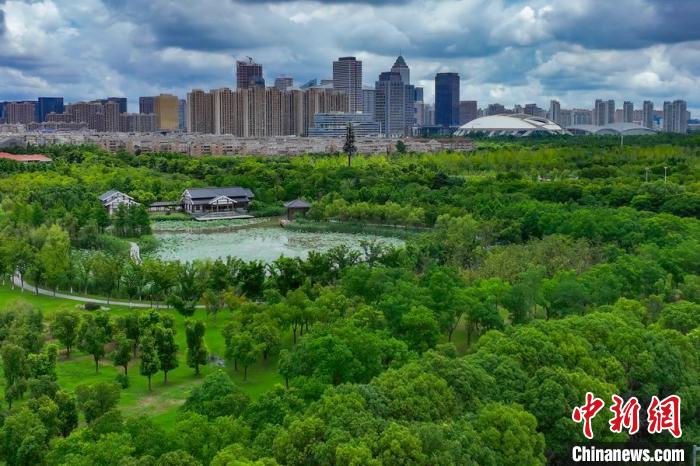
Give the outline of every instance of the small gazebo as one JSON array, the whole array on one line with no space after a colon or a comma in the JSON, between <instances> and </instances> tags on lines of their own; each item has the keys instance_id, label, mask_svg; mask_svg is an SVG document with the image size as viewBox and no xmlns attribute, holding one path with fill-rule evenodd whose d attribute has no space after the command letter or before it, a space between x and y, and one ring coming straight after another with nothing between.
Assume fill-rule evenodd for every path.
<instances>
[{"instance_id":1,"label":"small gazebo","mask_svg":"<svg viewBox=\"0 0 700 466\"><path fill-rule=\"evenodd\" d=\"M295 218L297 214L301 214L303 217L310 210L311 206L308 202L302 199L294 199L296 200L289 201L284 204L284 206L287 210L287 219L291 221Z\"/></svg>"}]
</instances>

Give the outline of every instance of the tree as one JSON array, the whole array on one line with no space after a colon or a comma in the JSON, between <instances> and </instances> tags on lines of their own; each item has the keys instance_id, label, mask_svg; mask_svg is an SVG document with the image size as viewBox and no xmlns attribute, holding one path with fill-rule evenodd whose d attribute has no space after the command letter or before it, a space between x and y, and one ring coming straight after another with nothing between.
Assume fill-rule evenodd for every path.
<instances>
[{"instance_id":1,"label":"tree","mask_svg":"<svg viewBox=\"0 0 700 466\"><path fill-rule=\"evenodd\" d=\"M396 144L396 151L400 154L404 154L407 152L407 148L406 145L403 140L398 140Z\"/></svg>"},{"instance_id":2,"label":"tree","mask_svg":"<svg viewBox=\"0 0 700 466\"><path fill-rule=\"evenodd\" d=\"M133 342L122 333L120 333L115 340L115 346L112 355L112 360L115 366L120 366L124 368L124 375L128 375L128 365L131 359L132 349Z\"/></svg>"},{"instance_id":3,"label":"tree","mask_svg":"<svg viewBox=\"0 0 700 466\"><path fill-rule=\"evenodd\" d=\"M187 319L185 324L187 347L187 362L188 366L195 369L195 374L199 375L200 370L199 367L206 364L208 355L208 350L204 341L205 325L202 321L194 321Z\"/></svg>"},{"instance_id":4,"label":"tree","mask_svg":"<svg viewBox=\"0 0 700 466\"><path fill-rule=\"evenodd\" d=\"M154 339L152 335L146 335L141 340L140 348L141 354L140 373L148 378L148 390L151 391L151 376L157 373L160 367L160 362Z\"/></svg>"},{"instance_id":5,"label":"tree","mask_svg":"<svg viewBox=\"0 0 700 466\"><path fill-rule=\"evenodd\" d=\"M12 343L5 342L0 349L0 353L2 357L4 375L5 377L5 398L10 408L12 407L12 402L22 396L26 390L26 379L28 372L26 353L24 349Z\"/></svg>"},{"instance_id":6,"label":"tree","mask_svg":"<svg viewBox=\"0 0 700 466\"><path fill-rule=\"evenodd\" d=\"M494 452L499 465L510 466L537 466L545 463L543 434L537 432L537 422L534 416L517 405L510 406L498 404L489 404L480 411L474 425L484 445Z\"/></svg>"},{"instance_id":7,"label":"tree","mask_svg":"<svg viewBox=\"0 0 700 466\"><path fill-rule=\"evenodd\" d=\"M56 312L50 326L51 333L64 347L66 350L66 359L70 359L70 354L72 349L78 341L78 331L80 323L80 315L74 311L66 309L63 309Z\"/></svg>"},{"instance_id":8,"label":"tree","mask_svg":"<svg viewBox=\"0 0 700 466\"><path fill-rule=\"evenodd\" d=\"M422 352L433 347L437 343L440 333L438 324L432 311L424 306L414 306L411 310L402 316L400 326L400 330L403 337L410 345L410 347Z\"/></svg>"},{"instance_id":9,"label":"tree","mask_svg":"<svg viewBox=\"0 0 700 466\"><path fill-rule=\"evenodd\" d=\"M348 123L346 131L346 136L343 148L344 153L347 155L348 163L348 167L351 167L351 160L354 155L357 151L355 144L355 138L352 123Z\"/></svg>"},{"instance_id":10,"label":"tree","mask_svg":"<svg viewBox=\"0 0 700 466\"><path fill-rule=\"evenodd\" d=\"M78 412L75 397L71 394L62 390L56 392L53 398L58 408L57 418L56 422L58 433L64 437L67 437L78 425Z\"/></svg>"},{"instance_id":11,"label":"tree","mask_svg":"<svg viewBox=\"0 0 700 466\"><path fill-rule=\"evenodd\" d=\"M66 276L70 268L70 240L68 234L57 225L55 224L48 229L46 239L38 255L37 259L41 264L47 284L51 286L55 296L58 286L66 280Z\"/></svg>"},{"instance_id":12,"label":"tree","mask_svg":"<svg viewBox=\"0 0 700 466\"><path fill-rule=\"evenodd\" d=\"M237 386L225 372L219 369L207 375L204 379L203 383L192 390L182 408L183 410L197 413L206 416L211 419L222 416L238 416L243 413L250 401L249 398L241 388Z\"/></svg>"},{"instance_id":13,"label":"tree","mask_svg":"<svg viewBox=\"0 0 700 466\"><path fill-rule=\"evenodd\" d=\"M178 367L179 363L177 355L179 348L175 341L175 333L174 329L165 327L162 325L158 325L154 330L154 334L157 353L160 364L160 370L162 370L164 374L164 384L167 384L167 380L168 372Z\"/></svg>"},{"instance_id":14,"label":"tree","mask_svg":"<svg viewBox=\"0 0 700 466\"><path fill-rule=\"evenodd\" d=\"M78 331L78 348L83 351L93 356L96 373L99 373L99 360L104 356L105 352L104 345L108 342L108 337L105 328L98 323L92 314L86 314L83 318Z\"/></svg>"},{"instance_id":15,"label":"tree","mask_svg":"<svg viewBox=\"0 0 700 466\"><path fill-rule=\"evenodd\" d=\"M141 327L139 323L139 314L133 311L117 318L116 323L117 328L124 333L124 334L132 343L133 358L137 358L137 352L141 331Z\"/></svg>"},{"instance_id":16,"label":"tree","mask_svg":"<svg viewBox=\"0 0 700 466\"><path fill-rule=\"evenodd\" d=\"M8 415L0 429L0 457L9 466L20 466L39 465L44 463L44 457L47 451L47 431L38 415L25 408Z\"/></svg>"},{"instance_id":17,"label":"tree","mask_svg":"<svg viewBox=\"0 0 700 466\"><path fill-rule=\"evenodd\" d=\"M257 342L248 331L244 331L232 335L226 342L226 356L228 360L236 361L242 365L244 369L244 381L247 380L247 371L249 366L255 363L262 352L264 345Z\"/></svg>"},{"instance_id":18,"label":"tree","mask_svg":"<svg viewBox=\"0 0 700 466\"><path fill-rule=\"evenodd\" d=\"M99 382L92 384L85 384L77 386L75 391L77 398L78 406L83 413L87 422L91 423L98 418L110 410L116 407L120 397L120 387L116 383L106 382Z\"/></svg>"}]
</instances>

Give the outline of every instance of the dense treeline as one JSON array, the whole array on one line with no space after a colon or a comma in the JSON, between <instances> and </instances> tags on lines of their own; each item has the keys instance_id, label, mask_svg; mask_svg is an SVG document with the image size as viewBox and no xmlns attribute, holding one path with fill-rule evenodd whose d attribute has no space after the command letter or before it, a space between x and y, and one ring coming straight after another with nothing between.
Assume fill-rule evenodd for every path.
<instances>
[{"instance_id":1,"label":"dense treeline","mask_svg":"<svg viewBox=\"0 0 700 466\"><path fill-rule=\"evenodd\" d=\"M581 427L571 421L571 412L589 390L601 398L637 396L644 407L652 396L681 395L684 442L699 442L700 384L700 238L697 140L637 139L625 148L594 138L505 143L470 154L408 155L354 158L352 168L340 157L306 157L290 159L214 158L193 159L170 154L109 155L93 148L50 148L56 166L29 173L8 171L0 179L3 200L0 218L2 277L19 270L31 283L132 300L152 301L160 310L135 311L116 319L101 311L61 311L45 327L41 311L17 303L0 315L0 339L8 410L0 430L0 456L9 464L260 465L385 464L531 465L562 462L570 445L581 441ZM362 254L342 247L304 259L281 258L269 264L232 259L181 263L147 259L136 265L120 248L84 243L53 209L65 214L92 195L113 187L144 201L175 197L189 184L251 186L262 208L299 196L314 202L312 218L429 227L396 250L365 242ZM209 362L204 320L188 320L184 329L186 348L177 347L171 309L191 317L198 304L222 325L227 369L211 373L188 397L175 424L166 430L147 417L124 418L119 410L120 385L107 383L80 386L73 394L61 389L54 366L76 349L98 361L108 358L123 371L121 386L138 376L164 383L182 352L193 374ZM253 400L229 378L225 370L249 374L259 363L276 365L285 382ZM593 422L596 440L624 441L628 436L609 432L607 408ZM124 223L113 218L101 229L104 239L123 233ZM671 436L639 433L636 440L671 441ZM63 194L32 197L34 192Z\"/></svg>"}]
</instances>

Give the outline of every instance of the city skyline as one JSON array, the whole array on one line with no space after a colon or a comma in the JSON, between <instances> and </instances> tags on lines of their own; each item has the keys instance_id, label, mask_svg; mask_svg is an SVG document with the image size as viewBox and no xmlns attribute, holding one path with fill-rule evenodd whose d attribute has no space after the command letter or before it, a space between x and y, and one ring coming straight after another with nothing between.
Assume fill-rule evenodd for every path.
<instances>
[{"instance_id":1,"label":"city skyline","mask_svg":"<svg viewBox=\"0 0 700 466\"><path fill-rule=\"evenodd\" d=\"M332 62L341 56L354 56L363 61L363 85L371 85L400 53L410 62L412 83L425 89L425 102L433 102L433 80L436 72L459 72L461 98L510 105L532 101L544 106L554 98L564 107L587 107L596 99L641 102L685 99L694 117L700 108L700 33L691 20L700 14L698 2L623 1L614 5L596 1L562 2L544 1L520 2L402 2L398 1L262 2L152 2L145 8L137 1L85 0L48 0L29 2L0 0L0 34L6 45L0 53L0 100L34 99L38 96L64 95L67 102L118 95L129 97L129 111L135 112L139 96L167 93L181 97L194 88L236 87L235 62L251 55L264 66L264 77L270 85L278 75L291 75L297 83L332 77ZM634 7L635 15L627 14Z\"/></svg>"}]
</instances>

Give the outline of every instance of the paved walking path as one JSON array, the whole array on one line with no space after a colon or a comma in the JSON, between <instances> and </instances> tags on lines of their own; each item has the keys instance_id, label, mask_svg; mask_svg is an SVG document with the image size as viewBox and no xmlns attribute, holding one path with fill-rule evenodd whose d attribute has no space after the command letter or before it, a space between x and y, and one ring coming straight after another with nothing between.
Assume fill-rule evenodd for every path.
<instances>
[{"instance_id":1,"label":"paved walking path","mask_svg":"<svg viewBox=\"0 0 700 466\"><path fill-rule=\"evenodd\" d=\"M117 300L110 300L109 302L105 299L93 298L76 295L57 292L56 294L51 290L47 290L40 287L38 289L38 294L53 297L71 300L80 302L119 306L137 308L146 308L165 307L165 305L161 303L154 303L152 306L150 303L140 302L128 302ZM19 287L22 287L26 290L32 293L36 293L37 289L32 285L25 282L23 285L19 275L15 275L13 278L14 284ZM196 307L202 307L200 304Z\"/></svg>"}]
</instances>

